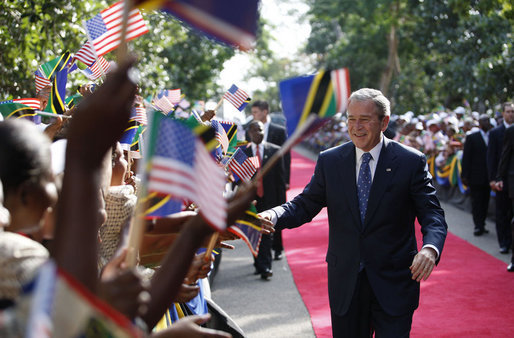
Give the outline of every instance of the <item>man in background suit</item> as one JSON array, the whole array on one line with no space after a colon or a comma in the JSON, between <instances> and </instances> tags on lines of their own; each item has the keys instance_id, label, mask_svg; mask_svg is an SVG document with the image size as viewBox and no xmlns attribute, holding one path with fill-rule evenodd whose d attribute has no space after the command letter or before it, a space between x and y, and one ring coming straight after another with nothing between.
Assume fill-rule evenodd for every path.
<instances>
[{"instance_id":1,"label":"man in background suit","mask_svg":"<svg viewBox=\"0 0 514 338\"><path fill-rule=\"evenodd\" d=\"M390 103L379 90L364 88L351 94L347 111L349 133L352 141L320 153L312 179L302 193L289 202L260 214L264 218L276 224L277 228L294 228L311 221L323 207L327 207L329 222L329 241L326 259L328 270L328 286L333 337L371 337L374 331L377 337L409 337L413 313L419 303L420 281L429 277L436 263L440 258L447 232L447 226L433 186L424 155L418 151L383 137L388 124L390 113ZM423 246L418 253L414 229L416 217L420 223L423 236Z\"/></svg>"},{"instance_id":2,"label":"man in background suit","mask_svg":"<svg viewBox=\"0 0 514 338\"><path fill-rule=\"evenodd\" d=\"M264 177L260 186L257 190L257 202L256 207L258 212L266 210L286 200L286 187L284 164L281 158L268 173ZM264 137L264 130L263 123L257 120L253 120L249 125L248 132L251 142L249 146L245 150L246 155L250 157L257 156L260 164L261 169L273 155L280 149L277 145L263 141ZM274 234L263 234L260 242L258 255L253 262L256 269L256 274L261 274L262 279L269 279L272 275L272 243Z\"/></svg>"},{"instance_id":3,"label":"man in background suit","mask_svg":"<svg viewBox=\"0 0 514 338\"><path fill-rule=\"evenodd\" d=\"M264 139L265 142L274 144L280 147L283 145L287 138L287 132L285 128L272 122L269 113L269 106L266 101L258 100L253 103L251 108L253 119L253 121L259 121L263 123ZM274 256L275 260L281 260L283 248L281 230L277 230L273 235L273 240L272 247L274 251ZM290 182L290 153L288 152L284 157L286 188L288 191ZM279 202L279 204L285 203L286 199L284 194L284 200ZM247 138L249 140L248 135Z\"/></svg>"},{"instance_id":4,"label":"man in background suit","mask_svg":"<svg viewBox=\"0 0 514 338\"><path fill-rule=\"evenodd\" d=\"M496 183L497 190L506 192L511 200L511 204L514 206L514 128L511 126L505 130L503 147L498 170L497 179L497 185ZM505 102L503 110L507 114L514 114L514 103L510 102ZM513 250L511 262L506 269L510 272L514 272L514 248ZM514 224L511 220L511 230L512 238L514 238Z\"/></svg>"},{"instance_id":5,"label":"man in background suit","mask_svg":"<svg viewBox=\"0 0 514 338\"><path fill-rule=\"evenodd\" d=\"M487 163L490 186L496 193L496 228L500 249L500 253L507 254L512 243L512 236L510 228L511 219L513 215L513 211L510 199L506 191L497 191L496 186L496 176L498 172L498 166L501 156L503 144L503 139L505 131L510 125L514 123L514 110L510 109L507 104L503 104L502 109L503 123L489 132L489 140L487 154Z\"/></svg>"},{"instance_id":6,"label":"man in background suit","mask_svg":"<svg viewBox=\"0 0 514 338\"><path fill-rule=\"evenodd\" d=\"M488 173L487 172L487 154L488 132L491 128L490 119L487 114L482 114L479 118L479 124L480 130L466 136L463 153L461 178L463 183L469 187L472 207L472 212L474 224L474 236L480 236L489 231L485 228L485 224L489 203L490 190Z\"/></svg>"}]
</instances>

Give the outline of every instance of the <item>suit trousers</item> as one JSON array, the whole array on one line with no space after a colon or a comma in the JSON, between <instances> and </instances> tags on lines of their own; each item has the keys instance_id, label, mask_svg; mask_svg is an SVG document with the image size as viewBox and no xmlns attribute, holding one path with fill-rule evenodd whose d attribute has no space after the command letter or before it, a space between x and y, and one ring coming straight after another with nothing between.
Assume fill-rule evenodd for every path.
<instances>
[{"instance_id":1,"label":"suit trousers","mask_svg":"<svg viewBox=\"0 0 514 338\"><path fill-rule=\"evenodd\" d=\"M392 316L387 314L381 307L369 283L365 268L358 275L355 289L349 309L344 316L338 316L332 312L331 315L333 338L373 337L373 332L376 338L394 338L409 337L412 321L413 311L401 316Z\"/></svg>"},{"instance_id":2,"label":"suit trousers","mask_svg":"<svg viewBox=\"0 0 514 338\"><path fill-rule=\"evenodd\" d=\"M272 255L271 250L273 238L272 240L272 234L263 234L261 240L259 247L259 252L256 258L254 258L254 264L256 271L262 274L267 271L272 269Z\"/></svg>"},{"instance_id":3,"label":"suit trousers","mask_svg":"<svg viewBox=\"0 0 514 338\"><path fill-rule=\"evenodd\" d=\"M484 230L485 226L485 222L487 215L489 203L490 191L490 187L487 183L486 185L470 185L470 194L472 210L472 214L474 223L475 230Z\"/></svg>"},{"instance_id":4,"label":"suit trousers","mask_svg":"<svg viewBox=\"0 0 514 338\"><path fill-rule=\"evenodd\" d=\"M498 239L499 245L502 249L504 247L511 248L512 243L511 221L513 216L511 199L509 198L508 193L504 191L499 191L501 192L496 192L496 228Z\"/></svg>"},{"instance_id":5,"label":"suit trousers","mask_svg":"<svg viewBox=\"0 0 514 338\"><path fill-rule=\"evenodd\" d=\"M282 229L276 229L274 233L273 234L273 238L272 249L276 252L281 252L285 249L283 248L282 235Z\"/></svg>"}]
</instances>

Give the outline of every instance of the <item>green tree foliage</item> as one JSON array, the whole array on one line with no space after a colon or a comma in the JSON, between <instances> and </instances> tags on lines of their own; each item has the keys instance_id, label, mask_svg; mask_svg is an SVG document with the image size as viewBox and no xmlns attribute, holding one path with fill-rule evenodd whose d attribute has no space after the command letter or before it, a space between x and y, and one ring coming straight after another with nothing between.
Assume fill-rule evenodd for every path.
<instances>
[{"instance_id":1,"label":"green tree foliage","mask_svg":"<svg viewBox=\"0 0 514 338\"><path fill-rule=\"evenodd\" d=\"M75 52L85 43L87 38L82 23L113 2L95 1L33 0L17 1L8 0L0 3L0 70L2 74L0 81L0 98L17 97L30 97L35 94L34 73L38 65L48 61L68 50ZM150 95L161 89L179 88L191 99L204 99L208 96L219 94L219 89L214 81L221 71L223 63L234 54L232 49L209 40L186 28L171 16L159 11L142 12L150 32L130 42L129 46L139 57L138 69L141 73L141 87L143 96ZM88 80L78 72L69 75L68 88ZM115 60L114 51L104 56L109 60Z\"/></svg>"},{"instance_id":2,"label":"green tree foliage","mask_svg":"<svg viewBox=\"0 0 514 338\"><path fill-rule=\"evenodd\" d=\"M510 1L504 0L467 1L461 0L378 0L356 1L344 0L309 0L311 5L311 20L312 30L306 52L316 54L319 67L337 68L349 67L352 88L371 87L384 89L392 100L396 114L411 110L419 113L426 113L443 105L451 108L469 101L473 109L482 110L511 97L514 89L513 47L512 43L514 10ZM393 29L397 45L397 53L391 53L391 33ZM390 86L386 86L386 73L391 70Z\"/></svg>"}]
</instances>

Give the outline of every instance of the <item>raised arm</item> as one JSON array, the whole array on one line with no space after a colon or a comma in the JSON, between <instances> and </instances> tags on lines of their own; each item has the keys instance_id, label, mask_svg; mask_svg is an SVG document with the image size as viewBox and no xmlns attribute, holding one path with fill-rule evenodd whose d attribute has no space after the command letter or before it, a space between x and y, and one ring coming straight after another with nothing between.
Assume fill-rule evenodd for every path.
<instances>
[{"instance_id":1,"label":"raised arm","mask_svg":"<svg viewBox=\"0 0 514 338\"><path fill-rule=\"evenodd\" d=\"M128 78L128 71L132 65L133 61L120 66L104 83L101 87L79 105L70 124L66 156L66 165L56 222L54 258L59 267L65 270L92 291L96 291L97 275L97 232L99 224L99 216L103 158L121 135L128 120L136 89L136 85Z\"/></svg>"}]
</instances>

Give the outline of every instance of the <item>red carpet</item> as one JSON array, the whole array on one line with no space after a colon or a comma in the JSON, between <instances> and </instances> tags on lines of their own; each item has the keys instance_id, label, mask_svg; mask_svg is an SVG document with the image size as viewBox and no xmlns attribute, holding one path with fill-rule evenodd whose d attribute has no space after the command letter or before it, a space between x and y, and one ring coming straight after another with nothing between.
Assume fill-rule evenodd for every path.
<instances>
[{"instance_id":1,"label":"red carpet","mask_svg":"<svg viewBox=\"0 0 514 338\"><path fill-rule=\"evenodd\" d=\"M506 272L506 264L454 235L449 232L441 261L427 281L421 283L421 293L420 306L414 315L411 337L508 337L514 335L514 321L512 317L511 307L514 303L514 274ZM328 228L326 211L324 209L312 222L294 230L286 230L282 233L287 258L297 287L310 314L315 333L319 337L331 337L330 312L328 302L327 281L325 257L327 245ZM314 162L293 152L291 168L291 189L288 193L288 200L299 194L308 182L314 170ZM418 226L418 239L420 238Z\"/></svg>"}]
</instances>

